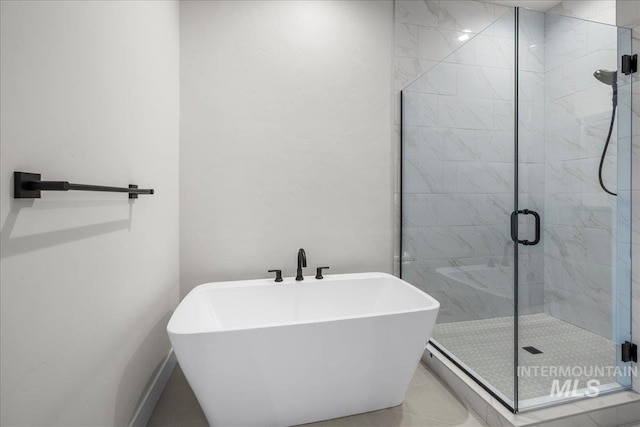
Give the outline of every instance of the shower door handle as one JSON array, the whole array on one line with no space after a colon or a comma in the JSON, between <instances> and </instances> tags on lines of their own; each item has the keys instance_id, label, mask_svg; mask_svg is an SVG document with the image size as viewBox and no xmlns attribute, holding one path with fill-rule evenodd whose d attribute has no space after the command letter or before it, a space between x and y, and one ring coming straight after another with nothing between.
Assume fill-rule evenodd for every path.
<instances>
[{"instance_id":1,"label":"shower door handle","mask_svg":"<svg viewBox=\"0 0 640 427\"><path fill-rule=\"evenodd\" d=\"M515 243L519 243L526 246L533 245L537 245L540 240L540 215L536 212L532 210L524 209L525 210L513 211L511 214L511 238ZM517 234L517 218L518 214L533 215L535 220L535 238L533 241L525 240L519 240Z\"/></svg>"}]
</instances>

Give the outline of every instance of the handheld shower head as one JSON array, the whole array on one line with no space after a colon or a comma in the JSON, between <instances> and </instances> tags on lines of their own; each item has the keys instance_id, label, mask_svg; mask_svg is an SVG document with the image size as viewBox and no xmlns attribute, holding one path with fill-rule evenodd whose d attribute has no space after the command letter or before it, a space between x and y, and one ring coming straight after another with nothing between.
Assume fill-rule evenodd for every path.
<instances>
[{"instance_id":1,"label":"handheld shower head","mask_svg":"<svg viewBox=\"0 0 640 427\"><path fill-rule=\"evenodd\" d=\"M605 84L612 86L616 85L617 75L617 71L612 71L600 69L594 72L593 75L596 79Z\"/></svg>"},{"instance_id":2,"label":"handheld shower head","mask_svg":"<svg viewBox=\"0 0 640 427\"><path fill-rule=\"evenodd\" d=\"M612 97L612 114L608 133L601 157L599 167L598 176L601 187L605 192L614 196L618 194L609 190L604 183L602 174L603 166L606 154L610 141L614 125L617 103L617 71L612 71L600 69L594 72L593 75L596 79L603 83L612 87L613 96Z\"/></svg>"},{"instance_id":3,"label":"handheld shower head","mask_svg":"<svg viewBox=\"0 0 640 427\"><path fill-rule=\"evenodd\" d=\"M614 108L617 104L617 71L612 71L601 69L597 69L593 74L594 77L601 82L612 87L613 92L612 101Z\"/></svg>"}]
</instances>

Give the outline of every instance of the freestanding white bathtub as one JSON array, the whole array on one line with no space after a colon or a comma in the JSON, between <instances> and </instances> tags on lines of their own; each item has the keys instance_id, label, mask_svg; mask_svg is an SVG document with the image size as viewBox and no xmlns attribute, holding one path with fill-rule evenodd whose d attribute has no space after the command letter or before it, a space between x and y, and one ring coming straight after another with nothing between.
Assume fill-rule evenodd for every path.
<instances>
[{"instance_id":1,"label":"freestanding white bathtub","mask_svg":"<svg viewBox=\"0 0 640 427\"><path fill-rule=\"evenodd\" d=\"M345 416L400 405L431 333L440 304L424 292L393 276L382 273L359 274L329 275L320 281L309 275L300 283L289 277L280 283L268 279L203 284L192 290L179 305L169 321L167 330L178 360L210 424L216 426L288 426Z\"/></svg>"}]
</instances>

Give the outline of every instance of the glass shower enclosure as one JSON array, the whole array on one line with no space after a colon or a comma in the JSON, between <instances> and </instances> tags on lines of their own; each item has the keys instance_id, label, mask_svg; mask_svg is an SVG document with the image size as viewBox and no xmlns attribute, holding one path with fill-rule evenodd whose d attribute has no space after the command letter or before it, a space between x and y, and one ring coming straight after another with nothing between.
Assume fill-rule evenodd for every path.
<instances>
[{"instance_id":1,"label":"glass shower enclosure","mask_svg":"<svg viewBox=\"0 0 640 427\"><path fill-rule=\"evenodd\" d=\"M515 7L478 34L471 34L465 43L402 91L401 277L439 300L442 305L431 342L434 346L514 412L630 387L630 362L622 362L621 345L630 340L631 78L621 68L622 55L631 55L631 33L628 29Z\"/></svg>"}]
</instances>

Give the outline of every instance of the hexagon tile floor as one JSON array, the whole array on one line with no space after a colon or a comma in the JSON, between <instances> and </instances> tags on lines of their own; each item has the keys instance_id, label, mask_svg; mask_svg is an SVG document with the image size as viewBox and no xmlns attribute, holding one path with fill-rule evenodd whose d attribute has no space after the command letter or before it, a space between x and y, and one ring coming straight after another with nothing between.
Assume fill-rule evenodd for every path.
<instances>
[{"instance_id":1,"label":"hexagon tile floor","mask_svg":"<svg viewBox=\"0 0 640 427\"><path fill-rule=\"evenodd\" d=\"M616 383L615 375L606 375L612 372L616 364L616 348L613 342L601 336L544 313L519 316L519 367L539 367L576 368L581 375L560 378L563 383L566 379L578 380L579 389L586 388L588 380L598 380L600 385ZM480 377L496 388L509 400L513 400L513 368L514 364L513 353L514 322L512 317L495 318L438 324L434 329L433 336L439 347L444 347ZM548 375L536 375L535 368L529 370L521 369L519 378L518 391L520 401L549 396L553 381L560 377ZM536 355L522 348L532 347L540 351ZM589 369L601 366L603 375L594 375L597 371Z\"/></svg>"}]
</instances>

